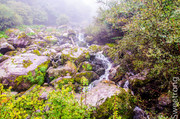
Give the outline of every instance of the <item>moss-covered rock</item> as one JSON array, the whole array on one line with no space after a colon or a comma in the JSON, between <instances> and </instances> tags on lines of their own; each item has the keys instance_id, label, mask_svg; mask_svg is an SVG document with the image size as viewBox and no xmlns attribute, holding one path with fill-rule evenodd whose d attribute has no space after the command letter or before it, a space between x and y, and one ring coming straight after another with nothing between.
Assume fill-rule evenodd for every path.
<instances>
[{"instance_id":1,"label":"moss-covered rock","mask_svg":"<svg viewBox=\"0 0 180 119\"><path fill-rule=\"evenodd\" d=\"M65 66L60 66L56 68L50 67L48 70L49 77L62 77L68 75L66 74L70 75L74 75L77 71L76 65L72 62L71 61L67 61Z\"/></svg>"},{"instance_id":2,"label":"moss-covered rock","mask_svg":"<svg viewBox=\"0 0 180 119\"><path fill-rule=\"evenodd\" d=\"M63 50L62 53L61 57L63 61L64 62L68 61L72 61L75 62L76 66L77 65L84 61L88 61L90 58L90 54L86 48L72 47L74 48L68 48Z\"/></svg>"},{"instance_id":3,"label":"moss-covered rock","mask_svg":"<svg viewBox=\"0 0 180 119\"><path fill-rule=\"evenodd\" d=\"M0 82L7 87L12 86L13 89L17 91L20 91L28 89L31 85L36 83L39 84L43 84L44 80L44 77L46 73L46 70L48 66L49 62L48 57L44 56L38 56L34 54L28 53L24 53L26 54L21 54L10 58L1 63L0 68Z\"/></svg>"},{"instance_id":4,"label":"moss-covered rock","mask_svg":"<svg viewBox=\"0 0 180 119\"><path fill-rule=\"evenodd\" d=\"M88 48L90 49L92 53L96 53L102 50L102 47L98 45L92 45Z\"/></svg>"},{"instance_id":5,"label":"moss-covered rock","mask_svg":"<svg viewBox=\"0 0 180 119\"><path fill-rule=\"evenodd\" d=\"M108 97L104 103L98 107L94 114L94 117L98 118L96 119L109 118L113 118L113 115L115 111L117 112L117 116L121 116L122 118L123 119L129 119L133 118L133 110L135 106L136 98L133 96L132 96L130 92L126 92L123 88L120 88L120 93L116 95L110 96L112 97Z\"/></svg>"},{"instance_id":6,"label":"moss-covered rock","mask_svg":"<svg viewBox=\"0 0 180 119\"><path fill-rule=\"evenodd\" d=\"M82 71L92 71L93 67L92 67L91 63L90 63L86 61L82 63L79 65L79 69L80 73Z\"/></svg>"},{"instance_id":7,"label":"moss-covered rock","mask_svg":"<svg viewBox=\"0 0 180 119\"><path fill-rule=\"evenodd\" d=\"M17 36L20 31L20 30L12 28L11 29L7 29L5 33L6 33L6 35L10 37L14 37Z\"/></svg>"},{"instance_id":8,"label":"moss-covered rock","mask_svg":"<svg viewBox=\"0 0 180 119\"><path fill-rule=\"evenodd\" d=\"M1 44L0 45L0 53L5 54L6 52L15 50L15 48L10 44L6 42L5 42Z\"/></svg>"},{"instance_id":9,"label":"moss-covered rock","mask_svg":"<svg viewBox=\"0 0 180 119\"><path fill-rule=\"evenodd\" d=\"M46 42L51 44L55 44L58 40L55 36L47 36L44 38Z\"/></svg>"},{"instance_id":10,"label":"moss-covered rock","mask_svg":"<svg viewBox=\"0 0 180 119\"><path fill-rule=\"evenodd\" d=\"M99 78L99 77L95 72L91 71L82 71L84 72L77 73L75 76L75 81L79 83L81 83L81 79L82 77L86 77L88 79L89 83L90 83L95 80L98 80Z\"/></svg>"},{"instance_id":11,"label":"moss-covered rock","mask_svg":"<svg viewBox=\"0 0 180 119\"><path fill-rule=\"evenodd\" d=\"M15 38L8 39L8 43L12 44L15 48L20 47L20 48L24 48L30 45L32 41L24 32L20 32L22 33L19 33L17 37Z\"/></svg>"}]
</instances>

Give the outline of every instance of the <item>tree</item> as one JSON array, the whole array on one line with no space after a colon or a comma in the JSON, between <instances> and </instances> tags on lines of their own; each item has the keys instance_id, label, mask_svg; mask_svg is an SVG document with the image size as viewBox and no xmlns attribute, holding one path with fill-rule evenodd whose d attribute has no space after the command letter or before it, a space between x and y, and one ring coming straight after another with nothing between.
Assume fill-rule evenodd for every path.
<instances>
[{"instance_id":1,"label":"tree","mask_svg":"<svg viewBox=\"0 0 180 119\"><path fill-rule=\"evenodd\" d=\"M7 28L18 25L22 24L22 18L12 10L4 4L0 4L0 30L5 30Z\"/></svg>"},{"instance_id":2,"label":"tree","mask_svg":"<svg viewBox=\"0 0 180 119\"><path fill-rule=\"evenodd\" d=\"M7 4L10 8L20 16L22 17L23 21L24 24L29 25L33 23L33 21L32 10L30 6L24 3L20 2L12 1L8 1Z\"/></svg>"}]
</instances>

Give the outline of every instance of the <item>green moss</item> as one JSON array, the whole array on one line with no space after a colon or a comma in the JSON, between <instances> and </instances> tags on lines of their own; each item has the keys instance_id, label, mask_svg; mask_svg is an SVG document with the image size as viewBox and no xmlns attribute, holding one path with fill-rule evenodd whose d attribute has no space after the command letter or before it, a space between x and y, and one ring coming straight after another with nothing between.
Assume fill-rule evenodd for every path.
<instances>
[{"instance_id":1,"label":"green moss","mask_svg":"<svg viewBox=\"0 0 180 119\"><path fill-rule=\"evenodd\" d=\"M42 54L38 51L40 50L33 50L32 52L37 55L40 56Z\"/></svg>"},{"instance_id":2,"label":"green moss","mask_svg":"<svg viewBox=\"0 0 180 119\"><path fill-rule=\"evenodd\" d=\"M74 79L72 78L64 78L58 82L58 88L62 89L62 87L67 87L65 88L69 87L72 91L74 87L73 82L74 84Z\"/></svg>"},{"instance_id":3,"label":"green moss","mask_svg":"<svg viewBox=\"0 0 180 119\"><path fill-rule=\"evenodd\" d=\"M82 83L81 79L82 81L82 77L84 77L88 79L90 83L92 79L94 74L92 74L94 73L90 71L86 71L84 72L83 72L76 74L75 80L76 82L81 84Z\"/></svg>"},{"instance_id":4,"label":"green moss","mask_svg":"<svg viewBox=\"0 0 180 119\"><path fill-rule=\"evenodd\" d=\"M88 48L94 52L97 52L102 50L101 46L96 45L92 45Z\"/></svg>"},{"instance_id":5,"label":"green moss","mask_svg":"<svg viewBox=\"0 0 180 119\"><path fill-rule=\"evenodd\" d=\"M92 71L92 67L91 64L87 63L88 64L84 63L82 66L83 70L86 71Z\"/></svg>"},{"instance_id":6,"label":"green moss","mask_svg":"<svg viewBox=\"0 0 180 119\"><path fill-rule=\"evenodd\" d=\"M30 60L23 60L23 67L27 68L28 67L32 64L32 61Z\"/></svg>"},{"instance_id":7,"label":"green moss","mask_svg":"<svg viewBox=\"0 0 180 119\"><path fill-rule=\"evenodd\" d=\"M113 43L107 43L106 45L110 47L115 47L115 44Z\"/></svg>"},{"instance_id":8,"label":"green moss","mask_svg":"<svg viewBox=\"0 0 180 119\"><path fill-rule=\"evenodd\" d=\"M117 95L112 96L111 98L107 98L105 102L101 105L99 107L94 115L96 118L111 118L113 117L114 109L115 104L116 104L117 114L123 118L121 119L126 119L133 118L133 110L135 106L136 101L137 101L135 97L130 94L130 92L126 92L123 88L120 88L121 92Z\"/></svg>"},{"instance_id":9,"label":"green moss","mask_svg":"<svg viewBox=\"0 0 180 119\"><path fill-rule=\"evenodd\" d=\"M33 32L29 32L31 33L28 33L25 35L29 36L33 36L37 35Z\"/></svg>"},{"instance_id":10,"label":"green moss","mask_svg":"<svg viewBox=\"0 0 180 119\"><path fill-rule=\"evenodd\" d=\"M18 39L25 38L28 36L23 32L18 35Z\"/></svg>"},{"instance_id":11,"label":"green moss","mask_svg":"<svg viewBox=\"0 0 180 119\"><path fill-rule=\"evenodd\" d=\"M85 52L83 53L77 58L71 57L71 54L62 54L61 57L63 65L66 61L70 61L73 62L77 65L78 65L82 62L84 61L88 61L90 58L90 53L89 52Z\"/></svg>"}]
</instances>

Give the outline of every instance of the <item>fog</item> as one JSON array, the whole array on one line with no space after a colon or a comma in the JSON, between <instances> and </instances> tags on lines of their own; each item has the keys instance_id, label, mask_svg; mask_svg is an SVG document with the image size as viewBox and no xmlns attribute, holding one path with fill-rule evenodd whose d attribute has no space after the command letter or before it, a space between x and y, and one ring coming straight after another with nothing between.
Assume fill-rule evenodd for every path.
<instances>
[{"instance_id":1,"label":"fog","mask_svg":"<svg viewBox=\"0 0 180 119\"><path fill-rule=\"evenodd\" d=\"M18 0L27 3L32 6L40 6L48 12L52 14L51 16L50 14L51 18L52 16L51 21L53 21L54 17L58 17L58 15L63 14L69 16L70 20L70 21L75 22L90 22L92 20L93 16L96 16L96 14L98 7L98 3L97 5L96 0L27 0Z\"/></svg>"}]
</instances>

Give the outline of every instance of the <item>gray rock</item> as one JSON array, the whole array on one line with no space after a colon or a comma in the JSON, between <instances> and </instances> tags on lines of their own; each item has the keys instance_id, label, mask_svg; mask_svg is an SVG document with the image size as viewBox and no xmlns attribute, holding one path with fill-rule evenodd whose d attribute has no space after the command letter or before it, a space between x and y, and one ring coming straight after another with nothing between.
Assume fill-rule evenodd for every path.
<instances>
[{"instance_id":1,"label":"gray rock","mask_svg":"<svg viewBox=\"0 0 180 119\"><path fill-rule=\"evenodd\" d=\"M23 90L24 90L28 89L31 85L31 83L27 81L24 81L23 77L21 80L16 80L17 77L21 76L28 75L28 72L35 72L35 70L38 66L47 61L48 61L48 57L44 56L38 56L34 54L28 53L24 53L26 54L21 54L10 58L6 60L1 63L0 64L0 82L5 85L8 86L12 86L13 89L18 91ZM25 66L26 61L27 62L29 62L28 66Z\"/></svg>"},{"instance_id":2,"label":"gray rock","mask_svg":"<svg viewBox=\"0 0 180 119\"><path fill-rule=\"evenodd\" d=\"M15 48L10 44L6 42L5 42L1 44L0 45L0 53L5 54L6 52L15 50Z\"/></svg>"},{"instance_id":3,"label":"gray rock","mask_svg":"<svg viewBox=\"0 0 180 119\"><path fill-rule=\"evenodd\" d=\"M105 73L105 69L103 68L101 68L97 70L96 73L100 76L104 74Z\"/></svg>"},{"instance_id":4,"label":"gray rock","mask_svg":"<svg viewBox=\"0 0 180 119\"><path fill-rule=\"evenodd\" d=\"M149 115L146 115L145 111L140 108L136 106L133 111L134 113L133 119L149 119L148 116Z\"/></svg>"},{"instance_id":5,"label":"gray rock","mask_svg":"<svg viewBox=\"0 0 180 119\"><path fill-rule=\"evenodd\" d=\"M117 93L118 95L120 92L120 90L116 85L107 83L102 83L102 82L98 84L92 89L88 92L87 92L86 96L86 100L83 100L83 103L87 103L85 104L93 106L98 106L105 102L106 99L111 97L112 96ZM79 99L80 99L80 95L76 95L76 98Z\"/></svg>"},{"instance_id":6,"label":"gray rock","mask_svg":"<svg viewBox=\"0 0 180 119\"><path fill-rule=\"evenodd\" d=\"M46 92L43 92L39 98L45 100L49 99L48 98L48 94L50 93Z\"/></svg>"}]
</instances>

